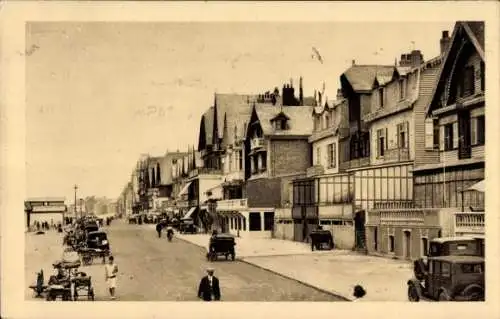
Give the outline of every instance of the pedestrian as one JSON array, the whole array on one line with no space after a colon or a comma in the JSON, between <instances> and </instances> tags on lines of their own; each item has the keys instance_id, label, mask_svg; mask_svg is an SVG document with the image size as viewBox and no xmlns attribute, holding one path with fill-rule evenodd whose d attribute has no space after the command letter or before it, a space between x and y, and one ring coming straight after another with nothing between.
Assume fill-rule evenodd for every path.
<instances>
[{"instance_id":1,"label":"pedestrian","mask_svg":"<svg viewBox=\"0 0 500 319\"><path fill-rule=\"evenodd\" d=\"M109 290L110 294L112 300L116 299L115 294L117 278L118 268L116 264L114 262L114 258L113 256L109 256L108 260L108 264L105 265L105 278L108 285Z\"/></svg>"},{"instance_id":2,"label":"pedestrian","mask_svg":"<svg viewBox=\"0 0 500 319\"><path fill-rule=\"evenodd\" d=\"M163 226L161 222L159 222L158 224L157 222L156 229L156 230L158 234L158 238L161 238L161 233Z\"/></svg>"},{"instance_id":3,"label":"pedestrian","mask_svg":"<svg viewBox=\"0 0 500 319\"><path fill-rule=\"evenodd\" d=\"M201 299L205 301L213 301L211 300L219 301L221 296L220 293L219 281L217 277L214 276L214 268L207 268L207 275L202 278L199 285L198 296Z\"/></svg>"}]
</instances>

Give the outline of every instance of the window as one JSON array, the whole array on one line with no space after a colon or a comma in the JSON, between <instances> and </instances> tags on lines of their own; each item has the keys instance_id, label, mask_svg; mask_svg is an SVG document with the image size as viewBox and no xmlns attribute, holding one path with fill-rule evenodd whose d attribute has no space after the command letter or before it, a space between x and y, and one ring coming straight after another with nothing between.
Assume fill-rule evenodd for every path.
<instances>
[{"instance_id":1,"label":"window","mask_svg":"<svg viewBox=\"0 0 500 319\"><path fill-rule=\"evenodd\" d=\"M459 97L466 97L474 94L474 67L472 66L466 66L463 72L463 77L460 79L461 81L458 86L459 86Z\"/></svg>"},{"instance_id":2,"label":"window","mask_svg":"<svg viewBox=\"0 0 500 319\"><path fill-rule=\"evenodd\" d=\"M246 231L246 218L244 217L242 218L243 230Z\"/></svg>"},{"instance_id":3,"label":"window","mask_svg":"<svg viewBox=\"0 0 500 319\"><path fill-rule=\"evenodd\" d=\"M462 272L465 273L483 273L484 269L483 270L484 266L483 264L462 264L461 267Z\"/></svg>"},{"instance_id":4,"label":"window","mask_svg":"<svg viewBox=\"0 0 500 319\"><path fill-rule=\"evenodd\" d=\"M230 218L230 229L234 229L233 220L233 218Z\"/></svg>"},{"instance_id":5,"label":"window","mask_svg":"<svg viewBox=\"0 0 500 319\"><path fill-rule=\"evenodd\" d=\"M325 116L325 128L328 128L330 125L330 117L328 113L326 113Z\"/></svg>"},{"instance_id":6,"label":"window","mask_svg":"<svg viewBox=\"0 0 500 319\"><path fill-rule=\"evenodd\" d=\"M384 89L382 88L381 87L378 91L379 107L384 107Z\"/></svg>"},{"instance_id":7,"label":"window","mask_svg":"<svg viewBox=\"0 0 500 319\"><path fill-rule=\"evenodd\" d=\"M405 81L404 79L400 79L399 82L399 96L400 100L402 100L404 99L406 94L405 89Z\"/></svg>"},{"instance_id":8,"label":"window","mask_svg":"<svg viewBox=\"0 0 500 319\"><path fill-rule=\"evenodd\" d=\"M428 254L428 239L424 237L421 239L422 251L422 256L427 256Z\"/></svg>"},{"instance_id":9,"label":"window","mask_svg":"<svg viewBox=\"0 0 500 319\"><path fill-rule=\"evenodd\" d=\"M434 119L432 120L433 126L433 148L435 149L439 149L440 132L439 121L438 119Z\"/></svg>"},{"instance_id":10,"label":"window","mask_svg":"<svg viewBox=\"0 0 500 319\"><path fill-rule=\"evenodd\" d=\"M389 235L389 252L393 253L395 250L395 239L393 235Z\"/></svg>"},{"instance_id":11,"label":"window","mask_svg":"<svg viewBox=\"0 0 500 319\"><path fill-rule=\"evenodd\" d=\"M450 264L446 262L442 262L441 265L441 276L446 277L450 277L451 273L451 268Z\"/></svg>"},{"instance_id":12,"label":"window","mask_svg":"<svg viewBox=\"0 0 500 319\"><path fill-rule=\"evenodd\" d=\"M321 165L321 148L319 147L317 147L316 152L316 165Z\"/></svg>"},{"instance_id":13,"label":"window","mask_svg":"<svg viewBox=\"0 0 500 319\"><path fill-rule=\"evenodd\" d=\"M261 231L261 217L259 212L253 212L249 213L249 231Z\"/></svg>"},{"instance_id":14,"label":"window","mask_svg":"<svg viewBox=\"0 0 500 319\"><path fill-rule=\"evenodd\" d=\"M397 128L398 134L398 148L407 148L408 146L408 139L407 141L408 133L408 122L403 122L405 123L398 124Z\"/></svg>"},{"instance_id":15,"label":"window","mask_svg":"<svg viewBox=\"0 0 500 319\"><path fill-rule=\"evenodd\" d=\"M267 169L267 158L266 153L262 153L261 158L262 158L261 163L262 167L261 165L261 170L264 171Z\"/></svg>"},{"instance_id":16,"label":"window","mask_svg":"<svg viewBox=\"0 0 500 319\"><path fill-rule=\"evenodd\" d=\"M453 148L453 125L451 122L450 124L446 124L444 127L444 150L447 151L452 150Z\"/></svg>"},{"instance_id":17,"label":"window","mask_svg":"<svg viewBox=\"0 0 500 319\"><path fill-rule=\"evenodd\" d=\"M272 212L265 212L264 215L264 230L267 231L271 231L273 230L274 222L274 213Z\"/></svg>"},{"instance_id":18,"label":"window","mask_svg":"<svg viewBox=\"0 0 500 319\"><path fill-rule=\"evenodd\" d=\"M243 169L242 160L243 162L243 157L242 150L239 150L238 153L238 163L239 167L238 165L239 168L237 169L241 170Z\"/></svg>"},{"instance_id":19,"label":"window","mask_svg":"<svg viewBox=\"0 0 500 319\"><path fill-rule=\"evenodd\" d=\"M314 119L314 127L315 131L317 131L321 129L320 116L316 116Z\"/></svg>"},{"instance_id":20,"label":"window","mask_svg":"<svg viewBox=\"0 0 500 319\"><path fill-rule=\"evenodd\" d=\"M377 130L377 152L378 157L382 157L384 156L384 152L386 148L385 131L387 130L383 129L378 129L380 130Z\"/></svg>"},{"instance_id":21,"label":"window","mask_svg":"<svg viewBox=\"0 0 500 319\"><path fill-rule=\"evenodd\" d=\"M335 168L336 166L336 144L334 143L332 143L328 145L328 164L329 168Z\"/></svg>"},{"instance_id":22,"label":"window","mask_svg":"<svg viewBox=\"0 0 500 319\"><path fill-rule=\"evenodd\" d=\"M485 117L486 116L482 115L478 117L477 118L477 127L476 125L477 133L477 145L484 145L485 143Z\"/></svg>"},{"instance_id":23,"label":"window","mask_svg":"<svg viewBox=\"0 0 500 319\"><path fill-rule=\"evenodd\" d=\"M480 64L480 68L481 84L481 91L484 92L485 90L485 64L486 63L482 62Z\"/></svg>"}]
</instances>

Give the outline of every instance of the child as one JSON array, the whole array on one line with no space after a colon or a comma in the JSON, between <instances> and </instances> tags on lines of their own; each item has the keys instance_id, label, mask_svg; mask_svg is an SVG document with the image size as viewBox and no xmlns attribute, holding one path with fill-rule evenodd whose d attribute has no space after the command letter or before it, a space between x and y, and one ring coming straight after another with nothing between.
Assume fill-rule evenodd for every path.
<instances>
[{"instance_id":1,"label":"child","mask_svg":"<svg viewBox=\"0 0 500 319\"><path fill-rule=\"evenodd\" d=\"M109 263L105 265L105 273L106 279L111 297L112 300L116 299L115 294L116 284L118 269L117 265L114 262L114 258L113 256L109 256L108 261L109 259Z\"/></svg>"}]
</instances>

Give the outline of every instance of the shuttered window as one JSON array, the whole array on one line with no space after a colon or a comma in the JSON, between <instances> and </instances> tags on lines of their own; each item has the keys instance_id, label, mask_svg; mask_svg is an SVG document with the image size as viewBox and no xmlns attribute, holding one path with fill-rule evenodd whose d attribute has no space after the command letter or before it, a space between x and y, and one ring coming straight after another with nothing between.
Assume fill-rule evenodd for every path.
<instances>
[{"instance_id":1,"label":"shuttered window","mask_svg":"<svg viewBox=\"0 0 500 319\"><path fill-rule=\"evenodd\" d=\"M452 134L453 132L453 141L452 148L454 149L458 148L459 142L459 137L458 122L454 122L453 125Z\"/></svg>"},{"instance_id":2,"label":"shuttered window","mask_svg":"<svg viewBox=\"0 0 500 319\"><path fill-rule=\"evenodd\" d=\"M450 123L444 126L444 151L452 150L453 149L454 139L454 125Z\"/></svg>"},{"instance_id":3,"label":"shuttered window","mask_svg":"<svg viewBox=\"0 0 500 319\"><path fill-rule=\"evenodd\" d=\"M377 153L378 157L383 157L385 152L386 147L387 149L386 137L386 133L387 129L380 129L378 130L377 131Z\"/></svg>"},{"instance_id":4,"label":"shuttered window","mask_svg":"<svg viewBox=\"0 0 500 319\"><path fill-rule=\"evenodd\" d=\"M409 135L409 122L404 122L397 125L397 132L398 148L408 148L409 143L408 139Z\"/></svg>"},{"instance_id":5,"label":"shuttered window","mask_svg":"<svg viewBox=\"0 0 500 319\"><path fill-rule=\"evenodd\" d=\"M427 118L425 121L425 148L428 149L432 149L434 146L434 134L433 119L431 118Z\"/></svg>"},{"instance_id":6,"label":"shuttered window","mask_svg":"<svg viewBox=\"0 0 500 319\"><path fill-rule=\"evenodd\" d=\"M333 168L336 167L336 144L334 143L328 145L328 166L329 168Z\"/></svg>"},{"instance_id":7,"label":"shuttered window","mask_svg":"<svg viewBox=\"0 0 500 319\"><path fill-rule=\"evenodd\" d=\"M471 145L484 145L485 143L485 117L486 116L482 115L481 116L473 118L471 118Z\"/></svg>"}]
</instances>

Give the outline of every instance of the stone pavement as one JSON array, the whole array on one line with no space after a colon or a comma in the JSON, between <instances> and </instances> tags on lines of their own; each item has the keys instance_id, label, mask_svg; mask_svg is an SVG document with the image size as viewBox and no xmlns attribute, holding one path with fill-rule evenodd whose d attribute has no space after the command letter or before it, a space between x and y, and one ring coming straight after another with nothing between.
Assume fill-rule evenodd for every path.
<instances>
[{"instance_id":1,"label":"stone pavement","mask_svg":"<svg viewBox=\"0 0 500 319\"><path fill-rule=\"evenodd\" d=\"M278 256L311 254L318 255L318 254L333 253L330 251L311 251L311 247L310 244L303 243L278 239L254 238L242 237L244 238L235 237L236 245L236 257L239 259L248 257L267 256ZM176 237L207 249L210 235L206 234L185 234L175 233Z\"/></svg>"},{"instance_id":2,"label":"stone pavement","mask_svg":"<svg viewBox=\"0 0 500 319\"><path fill-rule=\"evenodd\" d=\"M367 291L366 296L358 301L407 301L407 293L406 282L412 275L413 268L410 262L379 257L362 255L351 251L341 250L311 252L309 244L273 239L236 238L237 248L236 254L238 259L253 265L295 280L307 285L320 289L351 300L354 286L359 284ZM175 234L176 237L206 248L209 235L199 234L191 235Z\"/></svg>"}]
</instances>

